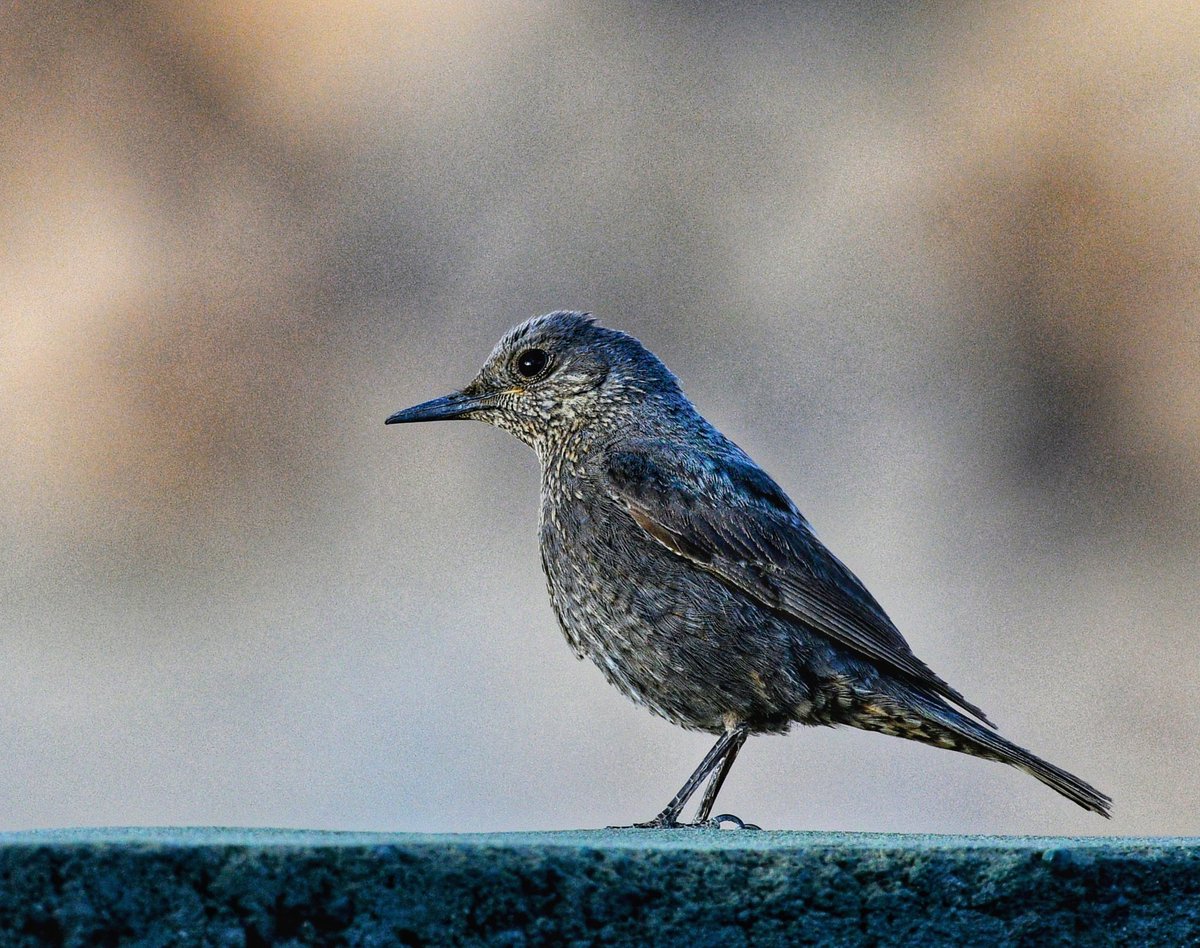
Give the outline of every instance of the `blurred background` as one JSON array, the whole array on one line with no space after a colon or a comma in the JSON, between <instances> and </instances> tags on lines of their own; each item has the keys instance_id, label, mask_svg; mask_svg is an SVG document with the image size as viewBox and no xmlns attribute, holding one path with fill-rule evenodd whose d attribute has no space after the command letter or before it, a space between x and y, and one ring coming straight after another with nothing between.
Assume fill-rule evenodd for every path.
<instances>
[{"instance_id":1,"label":"blurred background","mask_svg":"<svg viewBox=\"0 0 1200 948\"><path fill-rule=\"evenodd\" d=\"M0 5L0 828L96 824L233 824L425 831L584 827L651 817L710 746L631 705L562 642L547 601L536 546L538 465L526 447L484 424L384 429L388 413L467 382L506 327L550 308L585 308L659 352L704 412L780 480L826 541L872 588L922 658L991 714L1006 735L1111 792L1117 818L1105 824L1012 769L876 735L824 729L750 741L718 806L774 828L1021 833L1200 834L1200 648L1200 7L1190 2L745 4L81 2Z\"/></svg>"}]
</instances>

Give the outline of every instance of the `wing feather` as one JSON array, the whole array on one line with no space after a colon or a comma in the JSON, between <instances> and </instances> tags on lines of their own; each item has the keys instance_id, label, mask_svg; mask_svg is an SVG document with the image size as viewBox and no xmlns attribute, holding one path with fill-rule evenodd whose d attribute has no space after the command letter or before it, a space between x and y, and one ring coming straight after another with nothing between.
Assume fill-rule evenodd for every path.
<instances>
[{"instance_id":1,"label":"wing feather","mask_svg":"<svg viewBox=\"0 0 1200 948\"><path fill-rule=\"evenodd\" d=\"M605 453L604 470L612 495L649 537L771 609L801 623L876 664L903 675L956 704L990 725L985 715L917 658L894 624L856 576L819 541L804 518L774 481L736 448L717 456L680 450L665 442L637 441Z\"/></svg>"}]
</instances>

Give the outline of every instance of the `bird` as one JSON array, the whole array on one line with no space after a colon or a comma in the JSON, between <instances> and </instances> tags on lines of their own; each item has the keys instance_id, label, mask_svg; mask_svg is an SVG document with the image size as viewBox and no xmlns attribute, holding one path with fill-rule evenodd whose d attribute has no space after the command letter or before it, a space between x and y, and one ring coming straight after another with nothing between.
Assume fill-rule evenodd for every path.
<instances>
[{"instance_id":1,"label":"bird","mask_svg":"<svg viewBox=\"0 0 1200 948\"><path fill-rule=\"evenodd\" d=\"M729 814L712 817L715 800L748 736L785 733L794 725L851 726L1007 764L1033 776L1084 809L1110 818L1111 797L1003 737L984 713L921 661L868 589L823 543L783 489L739 447L700 414L668 367L633 336L601 325L587 312L559 310L527 320L505 333L473 380L459 391L395 412L385 424L475 419L508 431L535 451L541 470L539 543L549 597L561 631L578 657L590 659L613 686L649 711L685 729L717 735L716 742L668 805L635 828L758 827ZM681 817L702 784L704 789L690 822Z\"/></svg>"}]
</instances>

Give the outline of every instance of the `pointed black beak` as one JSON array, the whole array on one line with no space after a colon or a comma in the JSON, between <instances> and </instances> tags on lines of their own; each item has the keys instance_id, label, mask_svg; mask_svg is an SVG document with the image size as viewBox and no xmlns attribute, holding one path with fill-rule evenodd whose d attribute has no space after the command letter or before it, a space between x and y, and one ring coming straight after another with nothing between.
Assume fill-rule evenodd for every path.
<instances>
[{"instance_id":1,"label":"pointed black beak","mask_svg":"<svg viewBox=\"0 0 1200 948\"><path fill-rule=\"evenodd\" d=\"M484 406L485 398L481 396L472 396L459 392L431 400L397 412L387 418L385 424L396 424L461 419L468 417L471 411Z\"/></svg>"}]
</instances>

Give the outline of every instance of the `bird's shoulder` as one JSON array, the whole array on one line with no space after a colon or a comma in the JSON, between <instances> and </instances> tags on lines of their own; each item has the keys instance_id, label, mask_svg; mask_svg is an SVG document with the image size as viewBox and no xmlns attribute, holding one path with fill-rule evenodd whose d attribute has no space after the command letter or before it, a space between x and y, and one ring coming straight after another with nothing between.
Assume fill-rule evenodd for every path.
<instances>
[{"instance_id":1,"label":"bird's shoulder","mask_svg":"<svg viewBox=\"0 0 1200 948\"><path fill-rule=\"evenodd\" d=\"M735 571L740 585L772 605L778 598L778 583L798 574L811 578L828 573L827 553L792 500L776 482L732 442L719 435L714 438L682 442L667 438L630 438L610 447L601 463L605 489L645 533L681 555L724 576Z\"/></svg>"},{"instance_id":2,"label":"bird's shoulder","mask_svg":"<svg viewBox=\"0 0 1200 948\"><path fill-rule=\"evenodd\" d=\"M714 509L731 507L749 512L759 509L776 514L786 523L807 524L786 492L742 450L716 432L703 438L631 437L613 443L593 463L592 468L606 480L610 487L627 497L662 503L676 503L688 508L706 504Z\"/></svg>"}]
</instances>

